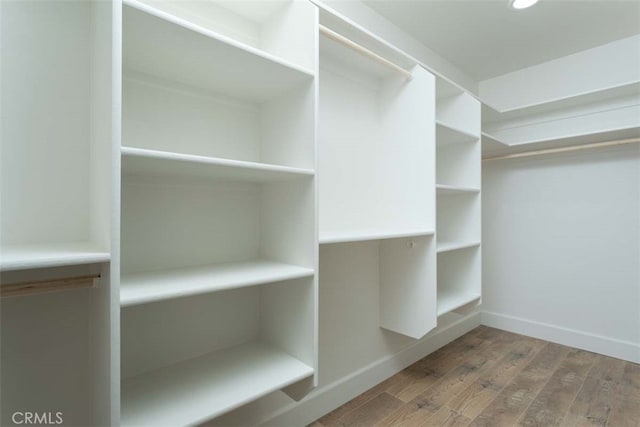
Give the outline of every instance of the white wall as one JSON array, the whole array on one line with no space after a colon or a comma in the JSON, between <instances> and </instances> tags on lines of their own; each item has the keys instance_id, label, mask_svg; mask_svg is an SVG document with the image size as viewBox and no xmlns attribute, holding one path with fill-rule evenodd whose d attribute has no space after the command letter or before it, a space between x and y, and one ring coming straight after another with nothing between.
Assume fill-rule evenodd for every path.
<instances>
[{"instance_id":1,"label":"white wall","mask_svg":"<svg viewBox=\"0 0 640 427\"><path fill-rule=\"evenodd\" d=\"M524 159L483 162L483 323L633 361L640 362L640 148L637 143L613 149L589 150Z\"/></svg>"}]
</instances>

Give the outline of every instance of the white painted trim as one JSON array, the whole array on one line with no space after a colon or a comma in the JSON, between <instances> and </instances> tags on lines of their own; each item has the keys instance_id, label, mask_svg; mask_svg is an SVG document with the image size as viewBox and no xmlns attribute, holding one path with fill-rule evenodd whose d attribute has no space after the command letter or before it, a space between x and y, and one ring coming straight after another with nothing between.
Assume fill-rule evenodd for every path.
<instances>
[{"instance_id":1,"label":"white painted trim","mask_svg":"<svg viewBox=\"0 0 640 427\"><path fill-rule=\"evenodd\" d=\"M640 363L640 344L585 332L508 315L482 311L482 324L487 326L537 338L552 342L585 350L633 362Z\"/></svg>"},{"instance_id":2,"label":"white painted trim","mask_svg":"<svg viewBox=\"0 0 640 427\"><path fill-rule=\"evenodd\" d=\"M307 425L405 368L475 328L480 325L481 312L474 312L440 330L435 331L424 339L398 353L387 356L337 381L315 390L301 401L292 403L269 415L257 425L265 427L270 426L302 426Z\"/></svg>"}]
</instances>

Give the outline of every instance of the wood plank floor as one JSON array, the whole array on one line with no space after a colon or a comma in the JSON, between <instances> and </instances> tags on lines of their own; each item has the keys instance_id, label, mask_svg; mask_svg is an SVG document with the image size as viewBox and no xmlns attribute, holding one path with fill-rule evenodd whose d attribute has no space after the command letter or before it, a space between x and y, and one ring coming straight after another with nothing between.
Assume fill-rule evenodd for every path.
<instances>
[{"instance_id":1,"label":"wood plank floor","mask_svg":"<svg viewBox=\"0 0 640 427\"><path fill-rule=\"evenodd\" d=\"M330 427L447 426L451 427L562 426L585 427L589 426L640 427L640 365L484 326L481 326L431 354L316 421L309 427Z\"/></svg>"}]
</instances>

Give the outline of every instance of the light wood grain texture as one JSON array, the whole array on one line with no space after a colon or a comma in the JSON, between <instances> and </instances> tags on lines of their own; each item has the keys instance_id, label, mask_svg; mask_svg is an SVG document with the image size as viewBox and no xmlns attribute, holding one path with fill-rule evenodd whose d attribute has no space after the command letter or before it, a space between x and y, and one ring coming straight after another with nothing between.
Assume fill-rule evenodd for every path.
<instances>
[{"instance_id":1,"label":"light wood grain texture","mask_svg":"<svg viewBox=\"0 0 640 427\"><path fill-rule=\"evenodd\" d=\"M640 365L627 362L620 383L616 390L612 412L608 426L617 427L636 427L640 426Z\"/></svg>"},{"instance_id":2,"label":"light wood grain texture","mask_svg":"<svg viewBox=\"0 0 640 427\"><path fill-rule=\"evenodd\" d=\"M405 427L464 426L510 427L516 425L584 427L593 426L640 427L640 365L520 335L481 326L436 351L320 419L313 427L360 425L380 427L399 426ZM408 401L403 401L409 396L414 396Z\"/></svg>"},{"instance_id":3,"label":"light wood grain texture","mask_svg":"<svg viewBox=\"0 0 640 427\"><path fill-rule=\"evenodd\" d=\"M579 427L584 426L603 426L610 425L609 423L616 390L619 386L625 366L625 362L620 360L606 357L600 357L594 365L588 375L583 385L563 422L563 425Z\"/></svg>"},{"instance_id":4,"label":"light wood grain texture","mask_svg":"<svg viewBox=\"0 0 640 427\"><path fill-rule=\"evenodd\" d=\"M564 418L582 386L587 375L597 357L594 353L578 350L573 350L568 354L523 415L519 421L519 426L559 426Z\"/></svg>"},{"instance_id":5,"label":"light wood grain texture","mask_svg":"<svg viewBox=\"0 0 640 427\"><path fill-rule=\"evenodd\" d=\"M20 283L0 286L0 296L3 298L10 297L23 296L60 291L76 289L89 288L94 286L94 280L100 278L99 274L71 277L41 281Z\"/></svg>"},{"instance_id":6,"label":"light wood grain texture","mask_svg":"<svg viewBox=\"0 0 640 427\"><path fill-rule=\"evenodd\" d=\"M383 392L355 410L348 413L340 419L337 425L347 427L370 427L379 419L384 417L395 410L402 405L402 401L392 396L385 392Z\"/></svg>"},{"instance_id":7,"label":"light wood grain texture","mask_svg":"<svg viewBox=\"0 0 640 427\"><path fill-rule=\"evenodd\" d=\"M524 340L514 344L509 351L498 363L495 367L480 377L475 383L459 394L447 404L450 408L467 417L473 419L481 413L495 398L510 381L529 364L544 344L540 341Z\"/></svg>"}]
</instances>

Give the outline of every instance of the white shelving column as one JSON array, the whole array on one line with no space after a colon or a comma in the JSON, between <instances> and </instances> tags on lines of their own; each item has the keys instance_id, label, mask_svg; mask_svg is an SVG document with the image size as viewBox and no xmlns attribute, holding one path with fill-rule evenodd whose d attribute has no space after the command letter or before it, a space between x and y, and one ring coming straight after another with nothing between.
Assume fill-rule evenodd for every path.
<instances>
[{"instance_id":1,"label":"white shelving column","mask_svg":"<svg viewBox=\"0 0 640 427\"><path fill-rule=\"evenodd\" d=\"M320 191L319 197L321 253L331 258L330 251L343 251L342 245L350 245L352 256L368 253L372 241L377 242L377 254L379 294L379 327L415 338L421 338L436 325L435 248L433 236L435 225L435 205L434 104L435 95L434 76L417 66L408 66L412 74L410 79L331 38L322 36L320 40L320 116L319 161Z\"/></svg>"},{"instance_id":2,"label":"white shelving column","mask_svg":"<svg viewBox=\"0 0 640 427\"><path fill-rule=\"evenodd\" d=\"M309 1L229 2L125 1L123 9L123 115L122 166L122 271L120 296L122 331L122 425L190 425L202 423L279 389L298 399L317 384L317 266L318 262L316 176L317 9Z\"/></svg>"},{"instance_id":3,"label":"white shelving column","mask_svg":"<svg viewBox=\"0 0 640 427\"><path fill-rule=\"evenodd\" d=\"M438 258L438 316L468 305L478 303L481 297L481 165L481 103L464 92L439 79L437 84L436 121L436 152L437 230L436 234Z\"/></svg>"},{"instance_id":4,"label":"white shelving column","mask_svg":"<svg viewBox=\"0 0 640 427\"><path fill-rule=\"evenodd\" d=\"M0 233L0 269L2 286L21 284L33 286L28 296L2 297L1 387L1 425L14 424L10 417L15 411L53 412L53 420L58 422L57 411L66 425L108 425L116 422L118 402L112 392L117 385L112 374L117 361L117 319L113 319L112 298L117 291L117 284L111 280L113 190L113 143L117 141L119 115L113 71L119 56L117 42L118 4L91 0L64 2L4 2L0 4L2 99L0 202L2 209ZM70 289L64 284L86 276L97 277L92 288ZM54 292L42 292L45 281Z\"/></svg>"}]
</instances>

